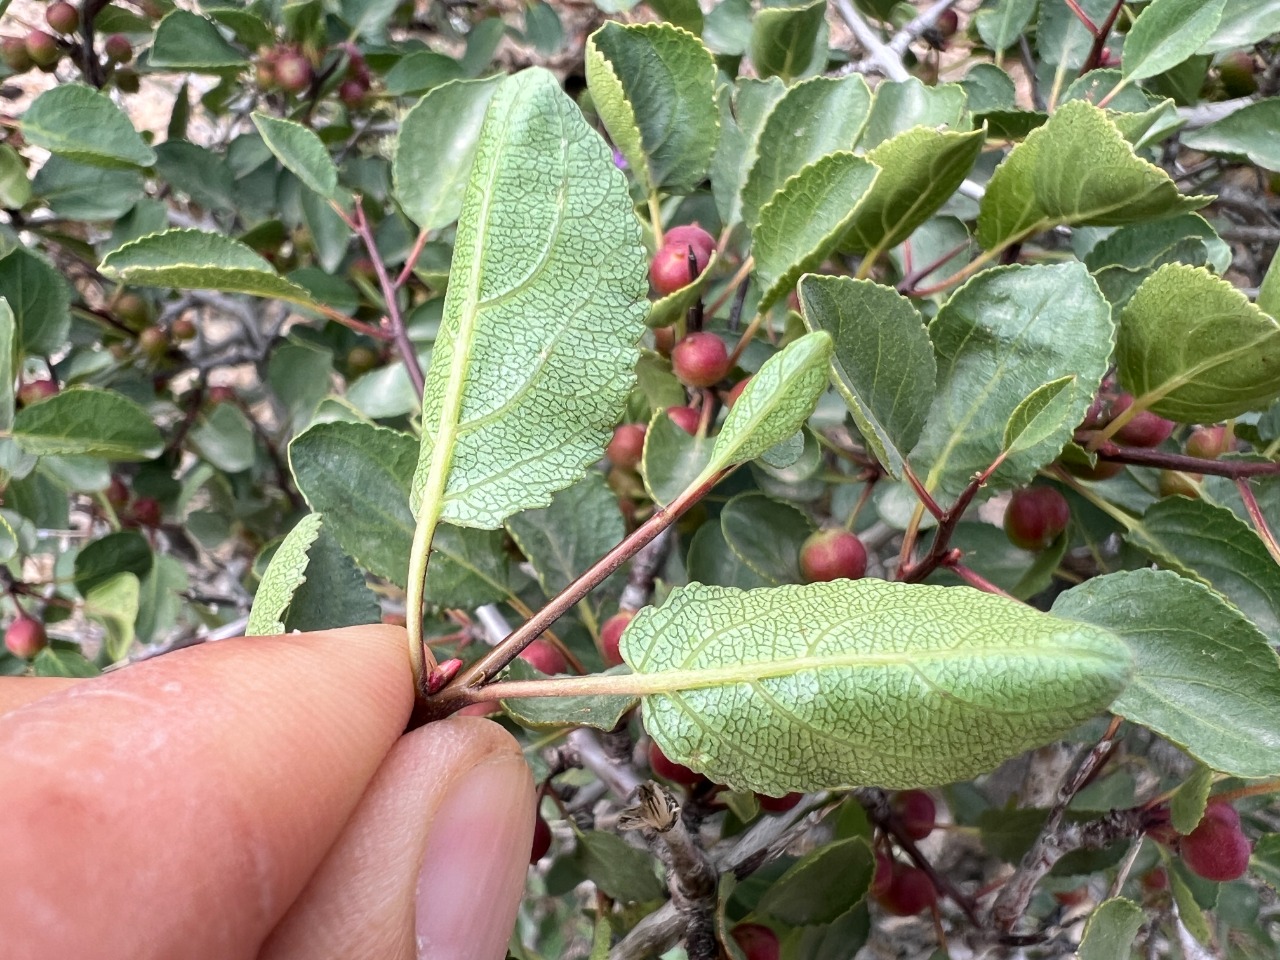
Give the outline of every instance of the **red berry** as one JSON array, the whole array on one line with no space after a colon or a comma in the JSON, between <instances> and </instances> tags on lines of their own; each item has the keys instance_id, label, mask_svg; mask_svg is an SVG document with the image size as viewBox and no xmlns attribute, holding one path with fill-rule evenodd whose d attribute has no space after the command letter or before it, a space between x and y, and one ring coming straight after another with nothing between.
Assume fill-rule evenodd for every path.
<instances>
[{"instance_id":1,"label":"red berry","mask_svg":"<svg viewBox=\"0 0 1280 960\"><path fill-rule=\"evenodd\" d=\"M705 778L689 768L671 760L665 755L655 742L651 741L649 747L648 754L649 764L652 772L658 776L675 783L687 786L694 786L702 783Z\"/></svg>"},{"instance_id":2,"label":"red berry","mask_svg":"<svg viewBox=\"0 0 1280 960\"><path fill-rule=\"evenodd\" d=\"M1169 888L1169 881L1167 871L1162 867L1157 867L1144 874L1141 880L1141 884L1144 889L1151 891L1160 891Z\"/></svg>"},{"instance_id":3,"label":"red berry","mask_svg":"<svg viewBox=\"0 0 1280 960\"><path fill-rule=\"evenodd\" d=\"M756 798L762 810L772 813L784 812L795 807L804 797L804 793L794 792L777 798L756 793Z\"/></svg>"},{"instance_id":4,"label":"red berry","mask_svg":"<svg viewBox=\"0 0 1280 960\"><path fill-rule=\"evenodd\" d=\"M1105 47L1101 50L1098 63L1102 67L1119 67L1121 62L1120 57L1115 54L1109 49Z\"/></svg>"},{"instance_id":5,"label":"red berry","mask_svg":"<svg viewBox=\"0 0 1280 960\"><path fill-rule=\"evenodd\" d=\"M22 73L32 69L34 63L28 51L26 43L22 38L14 37L5 37L0 42L0 57L9 68L15 73Z\"/></svg>"},{"instance_id":6,"label":"red berry","mask_svg":"<svg viewBox=\"0 0 1280 960\"><path fill-rule=\"evenodd\" d=\"M150 497L140 497L133 504L130 512L132 521L138 525L154 528L159 527L162 521L162 510L158 501Z\"/></svg>"},{"instance_id":7,"label":"red berry","mask_svg":"<svg viewBox=\"0 0 1280 960\"><path fill-rule=\"evenodd\" d=\"M60 59L62 52L57 40L53 36L38 30L34 30L28 33L25 42L26 50L31 61L37 66L46 67L53 65Z\"/></svg>"},{"instance_id":8,"label":"red berry","mask_svg":"<svg viewBox=\"0 0 1280 960\"><path fill-rule=\"evenodd\" d=\"M299 93L307 89L312 82L313 76L312 66L308 59L300 53L295 51L283 53L274 64L274 73L277 82L282 89L291 93Z\"/></svg>"},{"instance_id":9,"label":"red berry","mask_svg":"<svg viewBox=\"0 0 1280 960\"><path fill-rule=\"evenodd\" d=\"M824 582L840 579L858 580L865 575L867 564L867 554L864 546L857 536L841 528L832 528L813 533L802 544L799 554L800 571L806 582Z\"/></svg>"},{"instance_id":10,"label":"red berry","mask_svg":"<svg viewBox=\"0 0 1280 960\"><path fill-rule=\"evenodd\" d=\"M600 641L604 661L609 666L622 665L624 661L619 651L620 638L626 627L634 616L634 612L628 611L621 611L605 621L601 628L600 635Z\"/></svg>"},{"instance_id":11,"label":"red berry","mask_svg":"<svg viewBox=\"0 0 1280 960\"><path fill-rule=\"evenodd\" d=\"M104 496L112 507L118 510L127 505L130 497L129 489L121 477L113 475Z\"/></svg>"},{"instance_id":12,"label":"red berry","mask_svg":"<svg viewBox=\"0 0 1280 960\"><path fill-rule=\"evenodd\" d=\"M188 341L194 339L197 334L197 328L195 323L188 318L180 318L172 322L170 331L174 339L178 341Z\"/></svg>"},{"instance_id":13,"label":"red berry","mask_svg":"<svg viewBox=\"0 0 1280 960\"><path fill-rule=\"evenodd\" d=\"M48 377L37 377L23 383L17 393L18 403L24 406L30 405L57 394L59 390L57 383Z\"/></svg>"},{"instance_id":14,"label":"red berry","mask_svg":"<svg viewBox=\"0 0 1280 960\"><path fill-rule=\"evenodd\" d=\"M1063 462L1064 468L1072 475L1088 481L1102 481L1116 476L1124 470L1124 464L1100 459L1092 467L1085 463L1078 463L1073 461Z\"/></svg>"},{"instance_id":15,"label":"red berry","mask_svg":"<svg viewBox=\"0 0 1280 960\"><path fill-rule=\"evenodd\" d=\"M671 357L673 372L682 383L694 387L709 387L723 379L729 371L731 366L727 347L719 337L709 332L697 332L688 335L674 347Z\"/></svg>"},{"instance_id":16,"label":"red berry","mask_svg":"<svg viewBox=\"0 0 1280 960\"><path fill-rule=\"evenodd\" d=\"M891 802L891 806L899 821L904 833L912 840L921 840L932 833L936 824L936 805L933 799L927 792L920 790L908 790L897 793Z\"/></svg>"},{"instance_id":17,"label":"red berry","mask_svg":"<svg viewBox=\"0 0 1280 960\"><path fill-rule=\"evenodd\" d=\"M70 3L61 0L50 5L46 10L46 21L50 28L61 34L69 34L78 28L80 21L79 11Z\"/></svg>"},{"instance_id":18,"label":"red berry","mask_svg":"<svg viewBox=\"0 0 1280 960\"><path fill-rule=\"evenodd\" d=\"M654 256L650 268L650 278L655 291L661 296L665 296L690 284L706 269L712 252L715 248L715 239L697 225L673 228L665 237L663 245ZM690 259L691 253L694 262L691 268Z\"/></svg>"},{"instance_id":19,"label":"red berry","mask_svg":"<svg viewBox=\"0 0 1280 960\"><path fill-rule=\"evenodd\" d=\"M781 955L779 938L775 932L764 925L752 923L741 923L732 928L730 934L747 960L779 960Z\"/></svg>"},{"instance_id":20,"label":"red berry","mask_svg":"<svg viewBox=\"0 0 1280 960\"><path fill-rule=\"evenodd\" d=\"M638 467L642 460L645 436L648 428L642 424L622 424L614 429L613 436L606 448L605 455L613 464L624 469L633 470Z\"/></svg>"},{"instance_id":21,"label":"red berry","mask_svg":"<svg viewBox=\"0 0 1280 960\"><path fill-rule=\"evenodd\" d=\"M207 395L208 401L211 405L234 402L236 398L236 393L231 387L225 386L214 386L209 388Z\"/></svg>"},{"instance_id":22,"label":"red berry","mask_svg":"<svg viewBox=\"0 0 1280 960\"><path fill-rule=\"evenodd\" d=\"M1185 448L1188 455L1204 459L1216 459L1229 450L1232 445L1224 425L1195 428L1187 439Z\"/></svg>"},{"instance_id":23,"label":"red berry","mask_svg":"<svg viewBox=\"0 0 1280 960\"><path fill-rule=\"evenodd\" d=\"M338 97L348 108L355 108L363 105L368 93L368 88L367 84L357 79L345 79L338 88Z\"/></svg>"},{"instance_id":24,"label":"red berry","mask_svg":"<svg viewBox=\"0 0 1280 960\"><path fill-rule=\"evenodd\" d=\"M869 892L874 898L878 899L888 891L892 883L896 867L896 863L889 854L883 851L876 851L875 856L875 869L870 886Z\"/></svg>"},{"instance_id":25,"label":"red berry","mask_svg":"<svg viewBox=\"0 0 1280 960\"><path fill-rule=\"evenodd\" d=\"M133 57L133 48L128 38L122 34L109 35L104 44L104 52L109 61L119 64L128 63Z\"/></svg>"},{"instance_id":26,"label":"red berry","mask_svg":"<svg viewBox=\"0 0 1280 960\"><path fill-rule=\"evenodd\" d=\"M1188 868L1203 878L1220 882L1237 879L1246 872L1252 850L1251 844L1241 830L1238 813L1227 803L1217 800L1210 803L1199 825L1179 843L1179 851Z\"/></svg>"},{"instance_id":27,"label":"red berry","mask_svg":"<svg viewBox=\"0 0 1280 960\"><path fill-rule=\"evenodd\" d=\"M539 639L534 641L519 654L520 658L528 662L543 674L552 675L567 672L568 668L567 661L559 649L546 639Z\"/></svg>"},{"instance_id":28,"label":"red berry","mask_svg":"<svg viewBox=\"0 0 1280 960\"><path fill-rule=\"evenodd\" d=\"M1156 447L1169 438L1175 428L1176 424L1145 409L1137 414L1116 431L1115 438L1118 442L1134 446L1151 448ZM1132 406L1134 398L1129 394L1122 394L1112 406L1112 418L1117 417Z\"/></svg>"},{"instance_id":29,"label":"red berry","mask_svg":"<svg viewBox=\"0 0 1280 960\"><path fill-rule=\"evenodd\" d=\"M535 820L529 864L535 864L545 856L550 848L552 837L550 827L540 814L535 814Z\"/></svg>"},{"instance_id":30,"label":"red berry","mask_svg":"<svg viewBox=\"0 0 1280 960\"><path fill-rule=\"evenodd\" d=\"M689 435L696 435L701 421L700 412L690 406L668 408L666 412L668 417Z\"/></svg>"},{"instance_id":31,"label":"red berry","mask_svg":"<svg viewBox=\"0 0 1280 960\"><path fill-rule=\"evenodd\" d=\"M34 658L47 645L47 637L43 624L24 614L20 614L8 627L5 634L5 645L9 652L15 656L26 659Z\"/></svg>"},{"instance_id":32,"label":"red berry","mask_svg":"<svg viewBox=\"0 0 1280 960\"><path fill-rule=\"evenodd\" d=\"M937 898L936 890L927 874L918 867L896 864L894 870L893 877L887 892L875 898L887 912L899 916L909 916L919 914L933 907Z\"/></svg>"},{"instance_id":33,"label":"red berry","mask_svg":"<svg viewBox=\"0 0 1280 960\"><path fill-rule=\"evenodd\" d=\"M731 409L740 397L752 377L748 376L735 384L724 398L725 406Z\"/></svg>"},{"instance_id":34,"label":"red berry","mask_svg":"<svg viewBox=\"0 0 1280 960\"><path fill-rule=\"evenodd\" d=\"M949 38L955 35L958 30L959 25L957 12L953 9L946 9L939 16L935 23L936 30L944 38Z\"/></svg>"},{"instance_id":35,"label":"red berry","mask_svg":"<svg viewBox=\"0 0 1280 960\"><path fill-rule=\"evenodd\" d=\"M1065 530L1070 520L1070 508L1064 496L1058 491L1050 487L1038 486L1015 491L1004 514L1004 529L1010 541L1022 549L1037 551L1045 549Z\"/></svg>"},{"instance_id":36,"label":"red berry","mask_svg":"<svg viewBox=\"0 0 1280 960\"><path fill-rule=\"evenodd\" d=\"M1072 907L1080 905L1088 898L1088 886L1081 886L1070 890L1053 892L1054 899L1060 904L1067 907Z\"/></svg>"}]
</instances>

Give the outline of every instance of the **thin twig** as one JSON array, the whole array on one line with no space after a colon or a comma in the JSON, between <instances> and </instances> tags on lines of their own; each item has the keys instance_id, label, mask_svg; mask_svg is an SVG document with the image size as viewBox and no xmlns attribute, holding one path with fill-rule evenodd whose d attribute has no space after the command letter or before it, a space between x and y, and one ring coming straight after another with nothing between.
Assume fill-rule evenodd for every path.
<instances>
[{"instance_id":1,"label":"thin twig","mask_svg":"<svg viewBox=\"0 0 1280 960\"><path fill-rule=\"evenodd\" d=\"M1247 478L1237 478L1235 482L1236 486L1257 532L1274 560L1280 565L1280 547L1263 514Z\"/></svg>"},{"instance_id":2,"label":"thin twig","mask_svg":"<svg viewBox=\"0 0 1280 960\"><path fill-rule=\"evenodd\" d=\"M881 40L877 33L868 25L849 0L833 0L833 5L857 40L890 80L902 82L909 79L910 75L903 63L902 56Z\"/></svg>"},{"instance_id":3,"label":"thin twig","mask_svg":"<svg viewBox=\"0 0 1280 960\"><path fill-rule=\"evenodd\" d=\"M1106 440L1098 446L1096 451L1099 459L1113 462L1220 476L1235 479L1251 477L1280 475L1280 462L1268 461L1264 462L1237 460L1210 460L1181 454L1167 453L1152 449L1122 446Z\"/></svg>"}]
</instances>

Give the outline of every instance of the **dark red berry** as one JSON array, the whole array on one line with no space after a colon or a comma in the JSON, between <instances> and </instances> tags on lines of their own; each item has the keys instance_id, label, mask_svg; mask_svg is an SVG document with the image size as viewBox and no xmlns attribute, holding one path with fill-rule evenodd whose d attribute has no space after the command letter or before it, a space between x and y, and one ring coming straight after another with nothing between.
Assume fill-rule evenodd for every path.
<instances>
[{"instance_id":1,"label":"dark red berry","mask_svg":"<svg viewBox=\"0 0 1280 960\"><path fill-rule=\"evenodd\" d=\"M936 805L933 799L927 792L920 790L908 790L897 793L890 804L906 836L913 840L921 840L932 833L936 824Z\"/></svg>"},{"instance_id":2,"label":"dark red berry","mask_svg":"<svg viewBox=\"0 0 1280 960\"><path fill-rule=\"evenodd\" d=\"M130 498L130 493L128 488L121 477L113 475L104 496L112 507L118 510L126 506Z\"/></svg>"},{"instance_id":3,"label":"dark red berry","mask_svg":"<svg viewBox=\"0 0 1280 960\"><path fill-rule=\"evenodd\" d=\"M366 99L368 92L367 84L357 79L345 79L338 88L338 97L348 108L356 108L362 106Z\"/></svg>"},{"instance_id":4,"label":"dark red berry","mask_svg":"<svg viewBox=\"0 0 1280 960\"><path fill-rule=\"evenodd\" d=\"M636 469L641 463L647 427L642 424L621 424L614 429L613 436L606 448L605 455L615 466L630 470Z\"/></svg>"},{"instance_id":5,"label":"dark red berry","mask_svg":"<svg viewBox=\"0 0 1280 960\"><path fill-rule=\"evenodd\" d=\"M951 8L945 10L940 14L935 23L935 27L937 31L944 39L954 36L958 30L959 24L957 12Z\"/></svg>"},{"instance_id":6,"label":"dark red berry","mask_svg":"<svg viewBox=\"0 0 1280 960\"><path fill-rule=\"evenodd\" d=\"M1193 831L1181 839L1179 851L1188 868L1203 878L1220 882L1238 879L1246 872L1253 847L1241 830L1238 814L1227 802L1211 801L1201 821Z\"/></svg>"},{"instance_id":7,"label":"dark red berry","mask_svg":"<svg viewBox=\"0 0 1280 960\"><path fill-rule=\"evenodd\" d=\"M1150 448L1156 447L1169 438L1176 426L1174 422L1161 417L1147 410L1143 410L1135 415L1115 432L1114 437L1118 442L1134 446ZM1113 405L1112 412L1113 418L1117 417L1132 406L1134 398L1129 394L1122 394Z\"/></svg>"},{"instance_id":8,"label":"dark red berry","mask_svg":"<svg viewBox=\"0 0 1280 960\"><path fill-rule=\"evenodd\" d=\"M730 934L747 960L779 960L781 954L779 938L775 932L764 925L752 923L741 923L732 928Z\"/></svg>"},{"instance_id":9,"label":"dark red berry","mask_svg":"<svg viewBox=\"0 0 1280 960\"><path fill-rule=\"evenodd\" d=\"M5 634L5 646L12 655L26 659L34 658L47 645L47 637L43 623L21 613L8 627Z\"/></svg>"},{"instance_id":10,"label":"dark red berry","mask_svg":"<svg viewBox=\"0 0 1280 960\"><path fill-rule=\"evenodd\" d=\"M804 797L804 793L794 792L777 798L757 793L756 798L762 810L772 813L784 812L795 807Z\"/></svg>"},{"instance_id":11,"label":"dark red berry","mask_svg":"<svg viewBox=\"0 0 1280 960\"><path fill-rule=\"evenodd\" d=\"M162 521L162 508L156 499L149 497L140 497L134 502L130 511L131 518L136 525L154 528L159 527Z\"/></svg>"},{"instance_id":12,"label":"dark red berry","mask_svg":"<svg viewBox=\"0 0 1280 960\"><path fill-rule=\"evenodd\" d=\"M133 57L133 51L132 44L126 36L117 33L108 36L104 44L104 51L107 58L110 62L119 64L128 63Z\"/></svg>"},{"instance_id":13,"label":"dark red berry","mask_svg":"<svg viewBox=\"0 0 1280 960\"><path fill-rule=\"evenodd\" d=\"M673 372L682 383L692 387L709 387L724 379L731 367L728 350L723 340L714 334L705 331L689 334L674 347L671 357Z\"/></svg>"},{"instance_id":14,"label":"dark red berry","mask_svg":"<svg viewBox=\"0 0 1280 960\"><path fill-rule=\"evenodd\" d=\"M70 34L78 28L80 21L80 14L76 7L64 0L53 3L46 9L45 19L50 28L61 34Z\"/></svg>"},{"instance_id":15,"label":"dark red berry","mask_svg":"<svg viewBox=\"0 0 1280 960\"><path fill-rule=\"evenodd\" d=\"M624 661L619 650L619 643L623 632L634 616L634 612L628 611L620 611L605 621L601 628L600 635L601 648L604 661L609 666L621 665Z\"/></svg>"},{"instance_id":16,"label":"dark red berry","mask_svg":"<svg viewBox=\"0 0 1280 960\"><path fill-rule=\"evenodd\" d=\"M562 652L548 640L540 638L534 641L519 654L520 658L529 663L542 673L551 675L568 672L568 663Z\"/></svg>"},{"instance_id":17,"label":"dark red berry","mask_svg":"<svg viewBox=\"0 0 1280 960\"><path fill-rule=\"evenodd\" d=\"M1054 488L1038 486L1015 491L1011 498L1004 515L1004 529L1010 541L1022 549L1037 551L1045 549L1064 532L1070 521L1070 507L1064 496Z\"/></svg>"},{"instance_id":18,"label":"dark red berry","mask_svg":"<svg viewBox=\"0 0 1280 960\"><path fill-rule=\"evenodd\" d=\"M898 916L912 916L930 909L936 904L937 894L932 882L926 873L918 867L896 864L894 870L893 877L887 891L876 899L886 911Z\"/></svg>"},{"instance_id":19,"label":"dark red berry","mask_svg":"<svg viewBox=\"0 0 1280 960\"><path fill-rule=\"evenodd\" d=\"M1116 476L1123 471L1125 465L1121 463L1099 459L1094 466L1090 466L1086 463L1078 463L1074 461L1064 461L1062 465L1072 475L1088 481L1102 481Z\"/></svg>"},{"instance_id":20,"label":"dark red berry","mask_svg":"<svg viewBox=\"0 0 1280 960\"><path fill-rule=\"evenodd\" d=\"M896 866L894 859L886 852L878 849L875 854L875 868L869 891L873 898L878 899L888 891L892 883Z\"/></svg>"},{"instance_id":21,"label":"dark red berry","mask_svg":"<svg viewBox=\"0 0 1280 960\"><path fill-rule=\"evenodd\" d=\"M650 741L648 756L650 768L655 775L678 784L689 786L694 786L703 782L705 778L700 774L683 765L670 760L654 742Z\"/></svg>"},{"instance_id":22,"label":"dark red berry","mask_svg":"<svg viewBox=\"0 0 1280 960\"><path fill-rule=\"evenodd\" d=\"M552 837L550 827L540 814L535 814L535 820L529 864L535 864L545 856L550 848Z\"/></svg>"},{"instance_id":23,"label":"dark red berry","mask_svg":"<svg viewBox=\"0 0 1280 960\"><path fill-rule=\"evenodd\" d=\"M860 539L852 533L840 528L831 528L813 533L802 544L799 554L799 569L806 582L825 582L840 579L859 579L865 575L867 564L867 553Z\"/></svg>"},{"instance_id":24,"label":"dark red berry","mask_svg":"<svg viewBox=\"0 0 1280 960\"><path fill-rule=\"evenodd\" d=\"M698 410L688 406L667 408L666 414L678 426L690 435L696 435L701 421L701 416Z\"/></svg>"}]
</instances>

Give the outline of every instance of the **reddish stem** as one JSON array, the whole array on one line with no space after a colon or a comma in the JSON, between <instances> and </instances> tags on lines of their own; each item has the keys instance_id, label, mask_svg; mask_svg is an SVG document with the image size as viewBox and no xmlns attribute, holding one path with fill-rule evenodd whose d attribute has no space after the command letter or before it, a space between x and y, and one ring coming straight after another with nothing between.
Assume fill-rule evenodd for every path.
<instances>
[{"instance_id":1,"label":"reddish stem","mask_svg":"<svg viewBox=\"0 0 1280 960\"><path fill-rule=\"evenodd\" d=\"M429 231L423 229L418 235L401 272L395 281L394 285L397 290L406 283L412 272L429 236Z\"/></svg>"},{"instance_id":2,"label":"reddish stem","mask_svg":"<svg viewBox=\"0 0 1280 960\"><path fill-rule=\"evenodd\" d=\"M1096 38L1100 35L1100 30L1093 22L1086 12L1081 8L1075 0L1063 0L1066 4L1076 16L1086 27L1092 36Z\"/></svg>"},{"instance_id":3,"label":"reddish stem","mask_svg":"<svg viewBox=\"0 0 1280 960\"><path fill-rule=\"evenodd\" d=\"M1247 478L1236 478L1235 484L1257 532L1274 560L1280 565L1280 547L1263 514Z\"/></svg>"},{"instance_id":4,"label":"reddish stem","mask_svg":"<svg viewBox=\"0 0 1280 960\"><path fill-rule=\"evenodd\" d=\"M1247 477L1280 475L1280 462L1237 461L1231 460L1212 460L1180 454L1168 453L1146 448L1122 446L1110 441L1104 441L1095 449L1099 459L1128 464L1227 477L1234 480Z\"/></svg>"},{"instance_id":5,"label":"reddish stem","mask_svg":"<svg viewBox=\"0 0 1280 960\"><path fill-rule=\"evenodd\" d=\"M959 550L953 551L954 559L945 560L943 564L969 585L985 592L1004 597L1008 599L1017 601L1018 599L987 580L975 571L959 562L960 552Z\"/></svg>"}]
</instances>

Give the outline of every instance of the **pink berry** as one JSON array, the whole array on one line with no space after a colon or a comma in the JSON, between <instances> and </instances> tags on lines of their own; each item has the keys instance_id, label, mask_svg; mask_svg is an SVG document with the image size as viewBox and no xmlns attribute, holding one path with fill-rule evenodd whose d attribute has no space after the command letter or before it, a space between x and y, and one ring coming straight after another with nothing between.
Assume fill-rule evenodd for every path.
<instances>
[{"instance_id":1,"label":"pink berry","mask_svg":"<svg viewBox=\"0 0 1280 960\"><path fill-rule=\"evenodd\" d=\"M694 387L708 387L717 383L727 375L731 366L728 351L723 340L714 334L705 331L689 334L674 347L671 357L673 372L682 383Z\"/></svg>"},{"instance_id":2,"label":"pink berry","mask_svg":"<svg viewBox=\"0 0 1280 960\"><path fill-rule=\"evenodd\" d=\"M936 904L937 894L932 882L926 873L918 867L898 864L895 868L892 880L887 891L876 899L887 912L899 916L912 916L930 909Z\"/></svg>"},{"instance_id":3,"label":"pink berry","mask_svg":"<svg viewBox=\"0 0 1280 960\"><path fill-rule=\"evenodd\" d=\"M751 379L749 376L735 384L724 398L724 402L727 408L731 409L740 397Z\"/></svg>"},{"instance_id":4,"label":"pink berry","mask_svg":"<svg viewBox=\"0 0 1280 960\"><path fill-rule=\"evenodd\" d=\"M622 665L624 661L619 650L620 639L625 629L634 616L634 612L628 611L621 611L605 621L601 628L600 639L603 658L608 666Z\"/></svg>"},{"instance_id":5,"label":"pink berry","mask_svg":"<svg viewBox=\"0 0 1280 960\"><path fill-rule=\"evenodd\" d=\"M686 286L695 280L706 268L715 245L715 239L698 225L675 227L666 234L663 245L654 256L650 268L650 278L655 291L661 296L665 296ZM694 261L691 269L690 259L691 253Z\"/></svg>"},{"instance_id":6,"label":"pink berry","mask_svg":"<svg viewBox=\"0 0 1280 960\"><path fill-rule=\"evenodd\" d=\"M1148 448L1156 447L1169 438L1176 426L1174 422L1161 417L1145 409L1137 414L1116 431L1115 438L1119 443ZM1112 418L1117 417L1132 406L1134 398L1128 393L1121 395L1112 406Z\"/></svg>"},{"instance_id":7,"label":"pink berry","mask_svg":"<svg viewBox=\"0 0 1280 960\"><path fill-rule=\"evenodd\" d=\"M54 31L63 34L70 34L78 28L80 21L80 14L76 7L64 0L60 0L47 7L45 16L46 22Z\"/></svg>"},{"instance_id":8,"label":"pink berry","mask_svg":"<svg viewBox=\"0 0 1280 960\"><path fill-rule=\"evenodd\" d=\"M1188 868L1203 878L1220 882L1238 879L1246 872L1253 847L1241 830L1238 814L1229 804L1221 801L1214 801L1209 804L1201 821L1193 831L1181 839L1179 851Z\"/></svg>"},{"instance_id":9,"label":"pink berry","mask_svg":"<svg viewBox=\"0 0 1280 960\"><path fill-rule=\"evenodd\" d=\"M654 741L650 741L648 753L649 764L652 772L658 776L675 783L687 786L694 786L703 782L705 778L700 774L683 765L670 760L657 745Z\"/></svg>"},{"instance_id":10,"label":"pink berry","mask_svg":"<svg viewBox=\"0 0 1280 960\"><path fill-rule=\"evenodd\" d=\"M108 60L114 63L120 64L129 62L133 56L133 49L128 37L118 33L108 36L104 44L104 51Z\"/></svg>"},{"instance_id":11,"label":"pink berry","mask_svg":"<svg viewBox=\"0 0 1280 960\"><path fill-rule=\"evenodd\" d=\"M539 639L534 641L520 653L519 657L529 663L543 674L552 675L568 672L568 663L561 651L546 639Z\"/></svg>"},{"instance_id":12,"label":"pink berry","mask_svg":"<svg viewBox=\"0 0 1280 960\"><path fill-rule=\"evenodd\" d=\"M1185 448L1188 455L1204 459L1216 459L1231 448L1231 443L1226 431L1226 427L1222 425L1195 428L1187 439Z\"/></svg>"},{"instance_id":13,"label":"pink berry","mask_svg":"<svg viewBox=\"0 0 1280 960\"><path fill-rule=\"evenodd\" d=\"M666 412L668 417L689 435L696 435L701 419L700 412L690 406L668 408Z\"/></svg>"},{"instance_id":14,"label":"pink berry","mask_svg":"<svg viewBox=\"0 0 1280 960\"><path fill-rule=\"evenodd\" d=\"M799 557L800 571L806 582L824 582L840 579L858 580L865 575L867 564L867 554L864 546L856 535L839 527L816 532L808 537L801 546Z\"/></svg>"},{"instance_id":15,"label":"pink berry","mask_svg":"<svg viewBox=\"0 0 1280 960\"><path fill-rule=\"evenodd\" d=\"M17 657L28 659L35 657L47 645L47 637L43 623L21 613L8 627L5 634L5 645L9 652Z\"/></svg>"},{"instance_id":16,"label":"pink berry","mask_svg":"<svg viewBox=\"0 0 1280 960\"><path fill-rule=\"evenodd\" d=\"M779 960L781 954L779 938L775 932L764 925L752 923L741 923L732 928L730 934L747 960Z\"/></svg>"},{"instance_id":17,"label":"pink berry","mask_svg":"<svg viewBox=\"0 0 1280 960\"><path fill-rule=\"evenodd\" d=\"M635 470L641 463L647 427L642 424L621 424L614 429L613 436L606 448L605 454L611 463L624 469Z\"/></svg>"}]
</instances>

